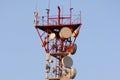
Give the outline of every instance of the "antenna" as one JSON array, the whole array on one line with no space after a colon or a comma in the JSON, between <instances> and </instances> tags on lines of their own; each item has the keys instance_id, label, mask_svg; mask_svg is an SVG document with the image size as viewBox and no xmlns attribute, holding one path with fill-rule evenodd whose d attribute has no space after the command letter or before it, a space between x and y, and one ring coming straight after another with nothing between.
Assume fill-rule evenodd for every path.
<instances>
[{"instance_id":1,"label":"antenna","mask_svg":"<svg viewBox=\"0 0 120 80\"><path fill-rule=\"evenodd\" d=\"M71 7L71 0L70 1L70 9Z\"/></svg>"},{"instance_id":2,"label":"antenna","mask_svg":"<svg viewBox=\"0 0 120 80\"><path fill-rule=\"evenodd\" d=\"M44 49L45 49L46 61L45 65L46 65L45 71L46 73L46 80L70 80L75 78L76 74L76 69L72 67L74 62L71 56L75 54L77 50L77 46L75 42L80 30L81 26L82 26L81 19L81 11L80 13L80 17L76 16L75 15L73 19L72 12L73 7L72 9L71 7L71 0L70 1L70 13L67 15L63 15L63 11L61 16L61 6L57 6L58 13L56 14L58 15L52 16L50 14L50 0L48 2L48 9L46 9L47 11L47 16L43 16L40 18L37 17L39 16L37 11L34 12L34 16L35 16L34 20L35 28L38 34L41 41L41 44ZM46 21L46 23L43 22ZM66 22L67 20L67 24Z\"/></svg>"},{"instance_id":3,"label":"antenna","mask_svg":"<svg viewBox=\"0 0 120 80\"><path fill-rule=\"evenodd\" d=\"M50 0L48 0L48 9L50 9Z\"/></svg>"}]
</instances>

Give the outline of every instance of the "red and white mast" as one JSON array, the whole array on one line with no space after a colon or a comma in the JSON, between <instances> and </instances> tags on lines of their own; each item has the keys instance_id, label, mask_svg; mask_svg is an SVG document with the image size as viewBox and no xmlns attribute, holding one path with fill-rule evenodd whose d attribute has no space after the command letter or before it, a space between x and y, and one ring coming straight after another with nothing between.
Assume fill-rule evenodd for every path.
<instances>
[{"instance_id":1,"label":"red and white mast","mask_svg":"<svg viewBox=\"0 0 120 80\"><path fill-rule=\"evenodd\" d=\"M82 24L81 21L81 15L77 16L72 16L72 9L74 8L71 8L71 0L70 1L70 12L69 14L64 16L62 15L61 14L61 7L59 6L57 7L58 11L57 16L51 16L50 13L50 8L46 9L47 11L47 16L43 16L39 18L38 12L36 10L34 13L35 18L34 20L35 28L40 38L42 47L44 47L46 54L46 80L67 80L74 79L75 75L76 77L76 72L75 68L72 68L73 62L71 55L75 54L77 48L77 44L76 46L75 41L78 35Z\"/></svg>"}]
</instances>

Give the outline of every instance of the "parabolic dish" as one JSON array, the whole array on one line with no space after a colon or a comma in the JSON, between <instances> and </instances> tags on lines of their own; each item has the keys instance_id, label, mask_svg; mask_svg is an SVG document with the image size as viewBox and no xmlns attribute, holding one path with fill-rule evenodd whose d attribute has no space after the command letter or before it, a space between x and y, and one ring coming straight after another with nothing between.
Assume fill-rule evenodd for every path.
<instances>
[{"instance_id":1,"label":"parabolic dish","mask_svg":"<svg viewBox=\"0 0 120 80\"><path fill-rule=\"evenodd\" d=\"M72 50L73 49L71 53L73 56L75 54L77 49L77 46L74 42L73 46Z\"/></svg>"},{"instance_id":2,"label":"parabolic dish","mask_svg":"<svg viewBox=\"0 0 120 80\"><path fill-rule=\"evenodd\" d=\"M76 74L77 73L75 68L71 68L70 71L70 78L73 79L75 78Z\"/></svg>"},{"instance_id":3,"label":"parabolic dish","mask_svg":"<svg viewBox=\"0 0 120 80\"><path fill-rule=\"evenodd\" d=\"M54 39L56 37L55 33L51 33L50 36L51 39Z\"/></svg>"},{"instance_id":4,"label":"parabolic dish","mask_svg":"<svg viewBox=\"0 0 120 80\"><path fill-rule=\"evenodd\" d=\"M72 64L73 66L73 61L71 57L67 56L65 56L62 60L62 65L67 68L71 68Z\"/></svg>"},{"instance_id":5,"label":"parabolic dish","mask_svg":"<svg viewBox=\"0 0 120 80\"><path fill-rule=\"evenodd\" d=\"M63 27L60 31L59 35L60 35L61 38L67 38L71 37L72 33L71 29L67 27Z\"/></svg>"},{"instance_id":6,"label":"parabolic dish","mask_svg":"<svg viewBox=\"0 0 120 80\"><path fill-rule=\"evenodd\" d=\"M77 37L77 36L79 33L79 29L77 27L76 31L75 29L71 36L73 37Z\"/></svg>"}]
</instances>

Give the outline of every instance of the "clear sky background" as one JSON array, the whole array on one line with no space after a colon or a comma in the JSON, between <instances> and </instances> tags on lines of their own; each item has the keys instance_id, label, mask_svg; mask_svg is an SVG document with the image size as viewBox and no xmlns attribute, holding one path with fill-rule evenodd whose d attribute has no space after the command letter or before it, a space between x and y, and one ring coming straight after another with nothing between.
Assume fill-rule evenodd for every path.
<instances>
[{"instance_id":1,"label":"clear sky background","mask_svg":"<svg viewBox=\"0 0 120 80\"><path fill-rule=\"evenodd\" d=\"M74 63L73 68L74 66L77 70L77 75L75 79L73 80L120 80L120 0L72 0L73 14L77 14L81 9L82 13L82 22L83 24L79 35L76 42L78 46L77 52L76 54L72 56ZM48 0L0 0L0 80L45 80L45 53L44 48L41 47L40 41L36 31L35 30L33 21L34 19L34 15L33 13L37 5L38 10L40 15L45 15L46 9L48 4ZM64 8L64 13L69 7L69 0L51 0L51 8L56 10L52 11L54 12L52 13L57 14L57 5L62 5Z\"/></svg>"}]
</instances>

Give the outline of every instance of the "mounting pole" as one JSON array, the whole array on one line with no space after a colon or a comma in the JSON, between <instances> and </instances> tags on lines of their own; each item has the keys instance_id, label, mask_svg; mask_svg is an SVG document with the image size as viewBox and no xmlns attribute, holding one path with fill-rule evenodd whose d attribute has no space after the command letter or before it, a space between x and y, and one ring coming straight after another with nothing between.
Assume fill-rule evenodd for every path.
<instances>
[{"instance_id":1,"label":"mounting pole","mask_svg":"<svg viewBox=\"0 0 120 80\"><path fill-rule=\"evenodd\" d=\"M49 13L50 9L46 9L47 11L47 23L49 26Z\"/></svg>"},{"instance_id":2,"label":"mounting pole","mask_svg":"<svg viewBox=\"0 0 120 80\"><path fill-rule=\"evenodd\" d=\"M58 5L58 25L60 25L60 14L61 10L60 12L60 7Z\"/></svg>"},{"instance_id":3,"label":"mounting pole","mask_svg":"<svg viewBox=\"0 0 120 80\"><path fill-rule=\"evenodd\" d=\"M72 21L72 9L74 8L70 8L70 25Z\"/></svg>"}]
</instances>

